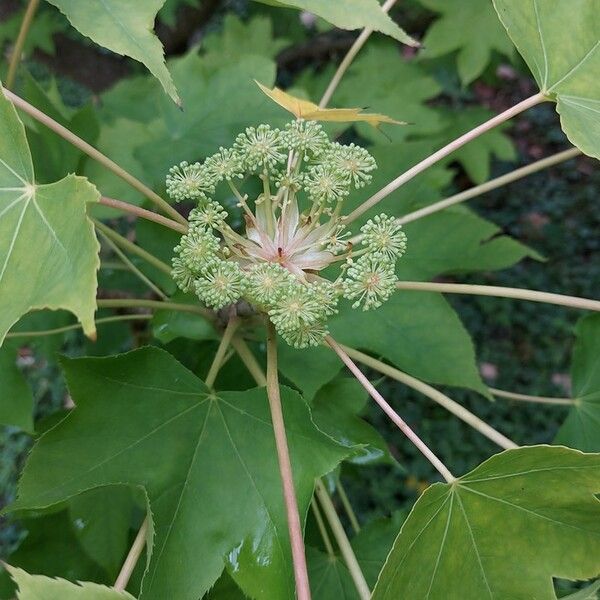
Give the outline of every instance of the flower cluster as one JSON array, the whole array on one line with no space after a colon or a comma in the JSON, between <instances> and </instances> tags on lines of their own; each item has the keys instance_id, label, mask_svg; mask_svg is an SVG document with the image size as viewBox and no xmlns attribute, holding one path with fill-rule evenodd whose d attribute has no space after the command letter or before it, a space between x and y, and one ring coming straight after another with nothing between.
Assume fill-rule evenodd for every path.
<instances>
[{"instance_id":1,"label":"flower cluster","mask_svg":"<svg viewBox=\"0 0 600 600\"><path fill-rule=\"evenodd\" d=\"M343 202L351 192L369 183L376 165L372 156L362 146L333 144L317 122L298 119L281 130L265 125L248 128L236 138L233 147L221 149L202 163L181 163L170 170L166 181L168 194L176 201L193 200L198 204L191 212L189 229L174 250L172 276L183 291L194 291L202 302L217 310L243 299L268 316L280 335L292 346L301 347L319 345L327 334L327 318L336 313L339 300L343 297L353 301L352 307L367 310L378 307L391 296L396 286L395 264L406 250L406 236L394 218L381 213L360 228L360 244L352 244L342 214ZM211 198L219 184L226 185L243 213L246 225L244 232L234 230L227 222L228 214L221 204ZM260 178L262 192L252 200L239 188L239 180L248 181L252 177ZM321 276L320 271L334 264L341 265L334 281Z\"/></svg>"}]
</instances>

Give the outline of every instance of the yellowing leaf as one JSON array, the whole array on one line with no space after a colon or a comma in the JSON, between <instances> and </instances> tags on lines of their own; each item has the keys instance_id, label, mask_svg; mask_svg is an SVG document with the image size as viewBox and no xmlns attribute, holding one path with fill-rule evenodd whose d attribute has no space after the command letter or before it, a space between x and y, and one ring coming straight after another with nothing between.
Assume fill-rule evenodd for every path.
<instances>
[{"instance_id":1,"label":"yellowing leaf","mask_svg":"<svg viewBox=\"0 0 600 600\"><path fill-rule=\"evenodd\" d=\"M400 125L407 123L395 120L383 114L371 113L363 113L363 108L338 108L334 109L322 108L310 101L297 98L276 87L271 90L257 81L256 82L260 89L271 99L285 109L293 114L298 118L309 120L339 122L365 122L377 129L381 123L386 123Z\"/></svg>"}]
</instances>

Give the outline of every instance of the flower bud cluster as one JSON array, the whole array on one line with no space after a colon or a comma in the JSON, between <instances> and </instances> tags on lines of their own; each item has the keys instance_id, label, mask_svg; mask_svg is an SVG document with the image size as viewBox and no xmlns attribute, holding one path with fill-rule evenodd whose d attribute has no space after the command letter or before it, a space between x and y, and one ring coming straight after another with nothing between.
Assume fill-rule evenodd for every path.
<instances>
[{"instance_id":1,"label":"flower bud cluster","mask_svg":"<svg viewBox=\"0 0 600 600\"><path fill-rule=\"evenodd\" d=\"M327 333L327 319L337 312L338 301L345 297L364 310L377 308L391 296L396 285L395 265L406 249L406 236L394 218L381 214L361 226L361 244L355 246L349 242L342 212L344 199L354 190L369 183L376 165L368 151L354 144L346 145L330 142L319 122L295 120L281 130L265 125L248 128L238 136L231 148L222 148L202 163L182 163L172 168L167 177L167 191L174 201L191 200L198 203L189 216L189 229L174 250L172 276L183 291L194 291L204 304L217 310L243 299L268 316L285 342L299 348L321 344ZM245 219L245 232L236 231L227 223L228 213L212 196L219 184L227 185ZM252 200L241 191L237 182L259 176L262 192ZM332 281L319 274L324 268L340 264L338 277Z\"/></svg>"}]
</instances>

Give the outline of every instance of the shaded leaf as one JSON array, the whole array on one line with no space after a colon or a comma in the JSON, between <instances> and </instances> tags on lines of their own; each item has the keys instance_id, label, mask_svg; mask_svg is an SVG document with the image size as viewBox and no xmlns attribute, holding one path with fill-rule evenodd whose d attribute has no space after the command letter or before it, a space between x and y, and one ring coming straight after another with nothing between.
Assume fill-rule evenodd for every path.
<instances>
[{"instance_id":1,"label":"shaded leaf","mask_svg":"<svg viewBox=\"0 0 600 600\"><path fill-rule=\"evenodd\" d=\"M156 348L145 348L113 358L68 360L64 364L70 390L77 407L62 423L45 434L32 451L20 484L16 508L49 506L98 485L125 483L144 487L148 495L154 528L154 546L142 587L142 599L174 598L195 600L209 590L227 563L234 579L252 598L293 598L294 588L286 521L269 410L264 388L210 395L202 382L169 355ZM301 398L292 391L282 387L282 397L301 515L305 515L313 490L314 479L333 469L348 452L316 429ZM197 557L202 555L202 570L197 569ZM160 448L159 461L155 449Z\"/></svg>"},{"instance_id":2,"label":"shaded leaf","mask_svg":"<svg viewBox=\"0 0 600 600\"><path fill-rule=\"evenodd\" d=\"M342 558L336 555L330 556L312 547L306 547L309 579L311 583L311 590L313 597L322 600L360 600L350 574Z\"/></svg>"},{"instance_id":3,"label":"shaded leaf","mask_svg":"<svg viewBox=\"0 0 600 600\"><path fill-rule=\"evenodd\" d=\"M121 592L111 588L92 583L82 582L75 584L63 579L54 579L40 575L31 575L24 571L14 567L6 566L19 589L17 596L17 600L35 600L39 599L48 600L136 600L126 592Z\"/></svg>"},{"instance_id":4,"label":"shaded leaf","mask_svg":"<svg viewBox=\"0 0 600 600\"><path fill-rule=\"evenodd\" d=\"M445 161L449 163L456 161L460 163L473 183L479 184L488 180L490 176L490 164L493 157L505 161L514 161L518 158L511 138L503 132L507 127L506 123L478 137L449 155ZM493 117L495 113L482 107L464 107L455 111L449 111L445 114L448 125L443 132L444 141L455 139Z\"/></svg>"},{"instance_id":5,"label":"shaded leaf","mask_svg":"<svg viewBox=\"0 0 600 600\"><path fill-rule=\"evenodd\" d=\"M424 7L441 14L428 29L423 42L424 47L423 58L435 58L457 50L457 69L462 83L466 85L482 74L489 63L494 51L509 57L513 51L513 46L497 18L491 0L418 0Z\"/></svg>"},{"instance_id":6,"label":"shaded leaf","mask_svg":"<svg viewBox=\"0 0 600 600\"><path fill-rule=\"evenodd\" d=\"M361 384L354 378L338 378L322 387L315 396L311 404L313 419L318 427L339 443L355 451L348 460L356 464L370 464L384 461L394 463L387 444L379 432L360 416L368 401L368 396Z\"/></svg>"},{"instance_id":7,"label":"shaded leaf","mask_svg":"<svg viewBox=\"0 0 600 600\"><path fill-rule=\"evenodd\" d=\"M428 382L470 388L488 397L487 388L481 380L477 366L473 344L467 332L454 311L441 294L426 292L406 292L398 291L376 311L363 312L350 309L348 302L343 304L338 315L331 318L330 327L333 337L339 342L386 358L400 369Z\"/></svg>"},{"instance_id":8,"label":"shaded leaf","mask_svg":"<svg viewBox=\"0 0 600 600\"><path fill-rule=\"evenodd\" d=\"M566 420L560 429L556 437L555 443L568 445L589 452L600 451L600 315L595 314L585 317L578 322L576 330L577 339L573 352L571 368L572 396L574 403Z\"/></svg>"},{"instance_id":9,"label":"shaded leaf","mask_svg":"<svg viewBox=\"0 0 600 600\"><path fill-rule=\"evenodd\" d=\"M0 349L0 424L18 427L28 432L33 432L33 395L23 375L16 364L17 352L17 345L7 344Z\"/></svg>"},{"instance_id":10,"label":"shaded leaf","mask_svg":"<svg viewBox=\"0 0 600 600\"><path fill-rule=\"evenodd\" d=\"M81 545L89 556L106 570L112 579L116 578L122 565L128 549L130 524L134 505L131 490L122 486L109 486L94 489L71 499L69 503L70 516L73 522L75 533Z\"/></svg>"},{"instance_id":11,"label":"shaded leaf","mask_svg":"<svg viewBox=\"0 0 600 600\"><path fill-rule=\"evenodd\" d=\"M562 600L597 600L598 596L598 592L600 589L600 580L597 581L581 590L572 594L563 597Z\"/></svg>"},{"instance_id":12,"label":"shaded leaf","mask_svg":"<svg viewBox=\"0 0 600 600\"><path fill-rule=\"evenodd\" d=\"M379 43L368 47L357 57L340 83L333 100L339 104L366 106L371 110L379 112L409 123L406 127L386 128L385 134L395 142L403 140L410 136L423 136L439 132L443 126L442 116L438 110L425 104L441 92L440 84L418 63L408 61L402 57L395 45ZM381 144L390 152L394 151L381 133L359 124L358 131L368 139Z\"/></svg>"},{"instance_id":13,"label":"shaded leaf","mask_svg":"<svg viewBox=\"0 0 600 600\"><path fill-rule=\"evenodd\" d=\"M503 24L531 70L543 94L557 102L557 110L561 117L561 125L569 140L586 154L600 159L600 80L597 76L600 66L600 22L597 17L600 8L597 0L572 0L568 2L555 2L551 0L494 0L494 5Z\"/></svg>"},{"instance_id":14,"label":"shaded leaf","mask_svg":"<svg viewBox=\"0 0 600 600\"><path fill-rule=\"evenodd\" d=\"M395 600L400 597L432 600L454 598L473 600L500 598L535 598L541 600L556 600L552 577L586 580L600 572L600 503L594 495L600 492L600 455L587 455L562 447L536 446L510 450L494 456L452 484L434 484L421 496L404 524L382 571L373 594L373 600Z\"/></svg>"},{"instance_id":15,"label":"shaded leaf","mask_svg":"<svg viewBox=\"0 0 600 600\"><path fill-rule=\"evenodd\" d=\"M364 113L362 108L322 108L310 101L298 98L276 87L270 89L257 81L256 82L261 91L279 105L299 119L348 123L365 122L376 129L383 123L400 125L405 123L392 119L383 114L369 113Z\"/></svg>"},{"instance_id":16,"label":"shaded leaf","mask_svg":"<svg viewBox=\"0 0 600 600\"><path fill-rule=\"evenodd\" d=\"M44 185L35 185L33 166L23 127L12 104L6 99L0 88L0 335L0 345L10 327L29 310L39 308L66 309L74 313L81 322L85 333L90 336L95 334L94 318L96 287L96 274L99 264L97 253L99 248L91 222L86 216L86 205L97 201L99 197L97 190L83 178L70 175L56 183Z\"/></svg>"},{"instance_id":17,"label":"shaded leaf","mask_svg":"<svg viewBox=\"0 0 600 600\"><path fill-rule=\"evenodd\" d=\"M320 0L258 0L270 5L291 7L310 12L343 29L356 29L369 28L383 33L411 46L416 46L419 44L409 36L381 9L381 5L375 0L337 0L333 2L324 2Z\"/></svg>"},{"instance_id":18,"label":"shaded leaf","mask_svg":"<svg viewBox=\"0 0 600 600\"><path fill-rule=\"evenodd\" d=\"M49 10L45 10L38 12L32 22L23 47L23 53L28 56L37 48L53 56L56 50L53 37L57 33L64 31L67 26L60 16ZM7 19L0 21L0 48L9 43L13 44L17 37L23 20L25 10L20 10L15 12Z\"/></svg>"},{"instance_id":19,"label":"shaded leaf","mask_svg":"<svg viewBox=\"0 0 600 600\"><path fill-rule=\"evenodd\" d=\"M166 92L176 103L180 102L175 86L165 64L164 53L161 43L152 31L157 13L166 0L145 0L141 3L132 3L128 0L87 0L84 4L78 0L47 0L61 11L78 31L100 45L118 54L128 56L144 64L148 69L160 82Z\"/></svg>"}]
</instances>

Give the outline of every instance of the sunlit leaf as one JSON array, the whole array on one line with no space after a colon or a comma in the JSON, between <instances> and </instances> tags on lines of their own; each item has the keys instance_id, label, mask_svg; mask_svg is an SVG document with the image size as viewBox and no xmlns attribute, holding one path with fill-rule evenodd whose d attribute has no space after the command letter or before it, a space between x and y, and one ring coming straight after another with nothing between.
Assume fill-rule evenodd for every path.
<instances>
[{"instance_id":1,"label":"sunlit leaf","mask_svg":"<svg viewBox=\"0 0 600 600\"><path fill-rule=\"evenodd\" d=\"M494 0L494 5L509 35L528 64L543 94L557 102L557 110L561 117L561 125L569 140L590 156L600 158L600 79L597 75L600 69L600 21L597 17L600 7L598 0L571 0L567 2L556 2L552 0Z\"/></svg>"},{"instance_id":2,"label":"sunlit leaf","mask_svg":"<svg viewBox=\"0 0 600 600\"><path fill-rule=\"evenodd\" d=\"M62 579L55 579L40 575L31 575L24 571L15 567L7 566L12 578L18 586L17 600L34 600L38 599L49 600L135 600L135 598L126 592L103 586L94 583L80 582L76 584Z\"/></svg>"},{"instance_id":3,"label":"sunlit leaf","mask_svg":"<svg viewBox=\"0 0 600 600\"><path fill-rule=\"evenodd\" d=\"M381 114L371 113L364 113L362 108L321 108L312 102L295 97L287 93L276 87L271 90L257 81L259 88L271 99L299 119L348 123L365 122L377 129L383 123L401 125L406 123L400 122Z\"/></svg>"},{"instance_id":4,"label":"sunlit leaf","mask_svg":"<svg viewBox=\"0 0 600 600\"><path fill-rule=\"evenodd\" d=\"M378 580L372 600L394 600L405 597L434 600L460 599L465 600L528 598L556 600L552 577L568 579L587 579L600 573L600 503L594 495L600 493L600 454L587 455L562 447L536 446L507 451L493 457L451 484L434 484L420 497L403 526Z\"/></svg>"},{"instance_id":5,"label":"sunlit leaf","mask_svg":"<svg viewBox=\"0 0 600 600\"><path fill-rule=\"evenodd\" d=\"M96 272L99 265L98 246L91 221L86 217L86 205L98 201L98 191L83 178L70 175L56 183L36 186L31 155L26 141L24 128L13 106L4 96L0 87L0 345L10 327L29 310L39 308L66 309L74 313L81 322L86 334L92 336L95 332L94 318L96 287Z\"/></svg>"},{"instance_id":6,"label":"sunlit leaf","mask_svg":"<svg viewBox=\"0 0 600 600\"><path fill-rule=\"evenodd\" d=\"M557 434L556 443L568 445L589 452L600 451L600 315L590 315L580 320L577 326L577 340L574 348L571 369L572 396L574 404L566 420Z\"/></svg>"},{"instance_id":7,"label":"sunlit leaf","mask_svg":"<svg viewBox=\"0 0 600 600\"><path fill-rule=\"evenodd\" d=\"M209 590L227 564L233 578L252 598L293 598L293 577L284 506L268 403L264 388L238 392L209 393L202 382L165 352L155 348L144 348L115 358L67 360L64 365L71 394L77 407L66 419L43 436L32 452L20 484L16 508L49 506L95 486L126 482L147 490L154 529L154 547L142 587L142 599L196 600ZM299 395L282 387L282 397L301 515L305 515L312 493L315 478L331 471L348 452L314 427L307 408ZM197 568L199 555L202 559L202 569Z\"/></svg>"},{"instance_id":8,"label":"sunlit leaf","mask_svg":"<svg viewBox=\"0 0 600 600\"><path fill-rule=\"evenodd\" d=\"M423 58L435 58L457 50L457 69L462 83L466 85L482 74L491 60L493 51L509 57L514 51L513 46L497 18L491 0L418 0L424 7L441 14L428 29L423 42L424 47Z\"/></svg>"},{"instance_id":9,"label":"sunlit leaf","mask_svg":"<svg viewBox=\"0 0 600 600\"><path fill-rule=\"evenodd\" d=\"M153 32L154 21L158 11L166 0L149 0L133 3L128 0L88 0L84 2L77 0L46 0L60 9L78 31L100 45L118 54L128 56L144 64L148 69L160 82L166 92L176 103L180 102L177 91L165 64L164 53L161 43Z\"/></svg>"},{"instance_id":10,"label":"sunlit leaf","mask_svg":"<svg viewBox=\"0 0 600 600\"><path fill-rule=\"evenodd\" d=\"M333 1L313 0L258 0L264 3L279 6L291 7L310 12L343 29L356 29L369 28L383 33L411 46L415 46L419 44L405 33L383 10L377 0L337 0Z\"/></svg>"}]
</instances>

